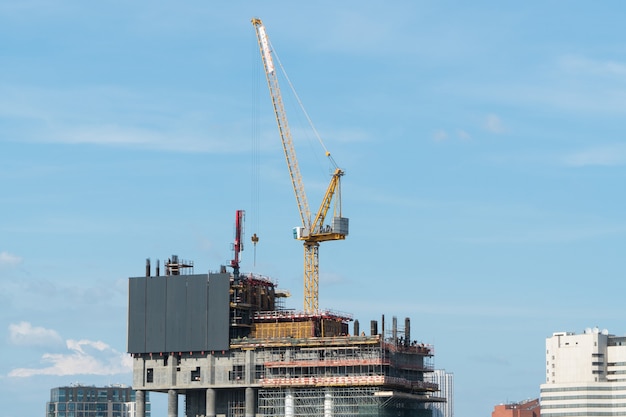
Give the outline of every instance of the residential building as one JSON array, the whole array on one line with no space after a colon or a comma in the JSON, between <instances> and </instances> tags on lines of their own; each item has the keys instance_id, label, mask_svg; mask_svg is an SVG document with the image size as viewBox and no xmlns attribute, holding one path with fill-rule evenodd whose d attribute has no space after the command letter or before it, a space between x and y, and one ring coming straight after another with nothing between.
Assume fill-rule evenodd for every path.
<instances>
[{"instance_id":1,"label":"residential building","mask_svg":"<svg viewBox=\"0 0 626 417\"><path fill-rule=\"evenodd\" d=\"M527 400L516 403L503 404L495 406L491 417L540 417L540 404L539 399L530 399L532 400Z\"/></svg>"},{"instance_id":2,"label":"residential building","mask_svg":"<svg viewBox=\"0 0 626 417\"><path fill-rule=\"evenodd\" d=\"M74 384L69 386L59 387L51 389L50 400L46 406L46 417L136 417L136 403L135 392L131 387L124 385L112 385L101 387ZM149 398L146 393L144 415L150 417L150 405Z\"/></svg>"},{"instance_id":3,"label":"residential building","mask_svg":"<svg viewBox=\"0 0 626 417\"><path fill-rule=\"evenodd\" d=\"M546 382L540 386L541 416L546 417L577 416L607 416L626 415L626 337L612 335L606 330L588 328L581 334L566 332L558 332L546 339Z\"/></svg>"}]
</instances>

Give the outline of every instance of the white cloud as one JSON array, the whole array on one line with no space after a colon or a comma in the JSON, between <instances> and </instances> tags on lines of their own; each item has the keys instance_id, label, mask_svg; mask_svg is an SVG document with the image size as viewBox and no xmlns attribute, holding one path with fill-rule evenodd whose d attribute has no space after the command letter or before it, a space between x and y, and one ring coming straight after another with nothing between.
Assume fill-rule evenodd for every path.
<instances>
[{"instance_id":1,"label":"white cloud","mask_svg":"<svg viewBox=\"0 0 626 417\"><path fill-rule=\"evenodd\" d=\"M466 131L462 129L456 129L455 134L450 133L442 129L434 131L432 136L435 141L443 141L448 140L451 136L455 136L458 139L464 141L471 140L471 135Z\"/></svg>"},{"instance_id":2,"label":"white cloud","mask_svg":"<svg viewBox=\"0 0 626 417\"><path fill-rule=\"evenodd\" d=\"M488 131L496 134L500 134L505 132L505 128L502 121L497 115L493 114L490 114L486 116L485 127Z\"/></svg>"},{"instance_id":3,"label":"white cloud","mask_svg":"<svg viewBox=\"0 0 626 417\"><path fill-rule=\"evenodd\" d=\"M22 262L22 258L12 254L5 251L1 252L0 253L0 267L7 266L11 267L19 264Z\"/></svg>"},{"instance_id":4,"label":"white cloud","mask_svg":"<svg viewBox=\"0 0 626 417\"><path fill-rule=\"evenodd\" d=\"M561 67L571 72L610 76L617 76L622 77L626 76L626 64L608 60L603 61L590 59L580 56L568 55L560 58L560 62Z\"/></svg>"},{"instance_id":5,"label":"white cloud","mask_svg":"<svg viewBox=\"0 0 626 417\"><path fill-rule=\"evenodd\" d=\"M161 95L145 97L132 90L105 86L59 90L38 88L27 85L8 85L0 83L0 115L13 122L1 126L0 136L16 141L79 145L86 144L106 146L181 152L232 153L240 152L249 139L247 125L239 119L230 119L219 111L199 110L185 106L176 107L170 103L180 99L187 103L194 103L198 96L192 93L167 100ZM225 142L224 137L231 138Z\"/></svg>"},{"instance_id":6,"label":"white cloud","mask_svg":"<svg viewBox=\"0 0 626 417\"><path fill-rule=\"evenodd\" d=\"M608 146L597 147L571 153L564 156L563 161L565 165L576 167L591 166L614 166L626 164L626 145L606 145Z\"/></svg>"},{"instance_id":7,"label":"white cloud","mask_svg":"<svg viewBox=\"0 0 626 417\"><path fill-rule=\"evenodd\" d=\"M38 368L16 368L9 372L8 377L30 377L38 375L53 375L58 376L81 375L111 375L132 372L132 360L127 354L117 351L102 341L74 340L66 340L66 345L69 352L65 353L47 353L42 356L42 362L49 365Z\"/></svg>"},{"instance_id":8,"label":"white cloud","mask_svg":"<svg viewBox=\"0 0 626 417\"><path fill-rule=\"evenodd\" d=\"M471 135L467 132L465 130L459 129L457 131L457 135L459 139L464 140L469 140L471 139Z\"/></svg>"},{"instance_id":9,"label":"white cloud","mask_svg":"<svg viewBox=\"0 0 626 417\"><path fill-rule=\"evenodd\" d=\"M45 346L56 345L62 343L62 339L58 333L54 330L41 327L34 327L30 322L22 322L9 325L9 341L15 345L22 346Z\"/></svg>"},{"instance_id":10,"label":"white cloud","mask_svg":"<svg viewBox=\"0 0 626 417\"><path fill-rule=\"evenodd\" d=\"M443 141L447 139L448 137L448 135L446 131L444 130L438 130L433 133L433 138L437 141Z\"/></svg>"}]
</instances>

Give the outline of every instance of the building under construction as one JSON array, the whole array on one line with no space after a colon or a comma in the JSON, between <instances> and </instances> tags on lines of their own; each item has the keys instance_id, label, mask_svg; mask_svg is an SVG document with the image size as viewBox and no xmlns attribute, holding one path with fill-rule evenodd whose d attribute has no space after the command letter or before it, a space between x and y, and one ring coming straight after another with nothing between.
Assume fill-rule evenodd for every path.
<instances>
[{"instance_id":1,"label":"building under construction","mask_svg":"<svg viewBox=\"0 0 626 417\"><path fill-rule=\"evenodd\" d=\"M430 416L429 403L444 401L432 379L434 353L432 347L411 339L409 318L400 329L394 316L388 330L384 322L371 321L368 334L360 329L358 321L347 314L318 310L319 263L318 252L320 242L345 240L348 233L348 219L342 216L340 180L344 174L324 147L325 153L335 170L315 217L311 215L284 108L271 46L265 28L260 19L254 17L253 22L273 107L302 225L294 229L294 237L304 243L304 312L286 309L283 302L288 293L277 289L273 280L258 275L240 274L238 256L242 249L243 210L237 211L232 274L224 267L217 273L193 274L193 263L180 260L175 256L166 261L164 275L160 273L158 262L154 276L148 261L145 276L129 279L128 351L133 357L133 387L136 391L137 417L145 417L144 392L159 392L168 394L168 417L177 417L179 396L184 395L186 416L227 417L279 416L283 417L382 416Z\"/></svg>"},{"instance_id":2,"label":"building under construction","mask_svg":"<svg viewBox=\"0 0 626 417\"><path fill-rule=\"evenodd\" d=\"M430 416L429 403L444 401L431 377L434 366L434 347L412 340L409 317L400 328L395 317L387 330L384 319L370 322L369 335L360 329L359 322L348 315L331 312L301 313L283 307L287 293L278 289L273 281L267 277L227 272L225 266L217 273L193 274L193 263L172 257L165 263L163 276L157 267L153 275L148 260L144 277L129 278L128 351L133 357L133 387L136 391L137 417L145 417L145 392L168 394L168 417L177 417L179 396L184 396L186 417L320 416Z\"/></svg>"}]
</instances>

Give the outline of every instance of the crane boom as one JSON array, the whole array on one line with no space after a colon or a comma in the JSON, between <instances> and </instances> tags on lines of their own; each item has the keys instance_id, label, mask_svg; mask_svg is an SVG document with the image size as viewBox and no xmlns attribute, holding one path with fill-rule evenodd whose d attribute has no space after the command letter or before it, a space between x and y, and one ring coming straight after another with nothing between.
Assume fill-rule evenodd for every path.
<instances>
[{"instance_id":1,"label":"crane boom","mask_svg":"<svg viewBox=\"0 0 626 417\"><path fill-rule=\"evenodd\" d=\"M256 29L258 41L261 49L261 53L271 98L284 152L302 223L304 227L311 228L310 211L307 198L298 164L294 146L286 115L278 81L275 70L268 38L264 27L260 19L254 18L252 22Z\"/></svg>"},{"instance_id":2,"label":"crane boom","mask_svg":"<svg viewBox=\"0 0 626 417\"><path fill-rule=\"evenodd\" d=\"M345 239L348 233L348 219L342 217L341 210L340 187L340 179L344 175L344 171L336 167L314 220L312 221L307 198L299 168L294 146L285 111L278 81L272 57L272 52L265 28L261 20L253 17L252 22L256 30L257 38L263 63L276 120L296 199L302 226L294 229L294 237L304 242L304 311L312 314L319 310L319 242ZM332 203L334 196L338 196L338 208L332 221L332 225L325 225L326 217ZM330 153L326 151L326 156L330 157Z\"/></svg>"}]
</instances>

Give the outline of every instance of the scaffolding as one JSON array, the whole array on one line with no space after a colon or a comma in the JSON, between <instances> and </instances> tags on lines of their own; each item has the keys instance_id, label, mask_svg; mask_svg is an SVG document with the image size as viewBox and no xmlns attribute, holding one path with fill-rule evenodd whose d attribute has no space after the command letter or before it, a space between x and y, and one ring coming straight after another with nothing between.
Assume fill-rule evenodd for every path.
<instances>
[{"instance_id":1,"label":"scaffolding","mask_svg":"<svg viewBox=\"0 0 626 417\"><path fill-rule=\"evenodd\" d=\"M429 416L431 411L422 407L419 398L410 396L394 395L387 391L382 391L376 387L334 387L330 388L308 389L288 388L280 390L260 389L258 395L258 412L260 416L269 417L338 417L347 416L388 417Z\"/></svg>"},{"instance_id":2,"label":"scaffolding","mask_svg":"<svg viewBox=\"0 0 626 417\"><path fill-rule=\"evenodd\" d=\"M348 314L330 311L300 312L283 308L280 302L289 295L285 290L276 290L276 283L267 277L251 274L223 277L223 270L217 280L207 279L208 286L224 292L220 301L227 302L229 313L215 314L207 319L206 326L228 326L228 346L203 344L204 348L178 349L174 351L144 350L133 351L133 388L145 391L169 393L173 390L185 396L185 411L188 416L217 415L227 417L243 417L253 415L260 417L317 417L368 416L389 417L430 416L429 403L446 401L437 394L439 387L431 375L434 370L434 348L410 338L410 320L406 317L404 329L399 327L395 316L389 329L385 329L385 320L382 316L382 331L378 333L378 322L371 320L369 336L360 331L359 323ZM145 310L147 295L156 306L159 293L166 299L185 300L190 297L189 288L167 287L169 279L162 284L163 291L138 291L139 296L132 299ZM167 275L184 274L194 264L174 256L165 263ZM214 301L208 291L197 304L202 308ZM149 261L146 266L146 283L151 275ZM187 315L187 309L181 309L174 318ZM144 316L138 315L136 322L145 324ZM353 334L349 333L349 321L354 321ZM193 301L198 292L197 287L192 294Z\"/></svg>"}]
</instances>

